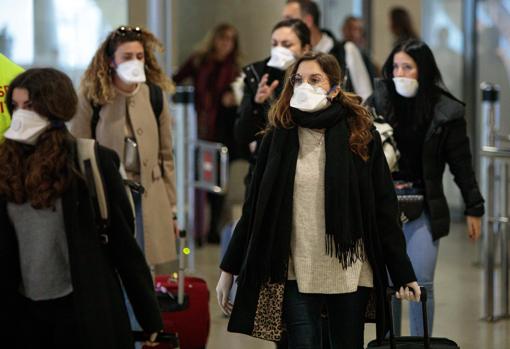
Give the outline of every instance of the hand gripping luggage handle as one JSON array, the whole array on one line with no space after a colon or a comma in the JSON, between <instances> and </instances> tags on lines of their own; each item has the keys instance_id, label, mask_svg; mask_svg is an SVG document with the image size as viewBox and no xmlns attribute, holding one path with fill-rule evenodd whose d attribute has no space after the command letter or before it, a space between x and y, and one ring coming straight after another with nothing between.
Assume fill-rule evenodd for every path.
<instances>
[{"instance_id":1,"label":"hand gripping luggage handle","mask_svg":"<svg viewBox=\"0 0 510 349\"><path fill-rule=\"evenodd\" d=\"M179 347L179 342L178 337L176 334L167 332L159 332L157 335L155 342L160 343L167 343L171 345L172 349L178 349ZM144 342L149 341L150 337L150 335L142 331L132 331L133 337L136 343L137 342Z\"/></svg>"},{"instance_id":2,"label":"hand gripping luggage handle","mask_svg":"<svg viewBox=\"0 0 510 349\"><path fill-rule=\"evenodd\" d=\"M430 341L428 323L428 316L426 307L427 299L427 292L424 287L420 287L421 294L420 299L422 307L423 320L424 334L424 349L430 349ZM394 331L393 314L391 305L391 301L392 297L396 294L396 290L388 286L386 293L387 298L389 306L390 330L390 349L397 349ZM414 290L409 289L410 293Z\"/></svg>"}]
</instances>

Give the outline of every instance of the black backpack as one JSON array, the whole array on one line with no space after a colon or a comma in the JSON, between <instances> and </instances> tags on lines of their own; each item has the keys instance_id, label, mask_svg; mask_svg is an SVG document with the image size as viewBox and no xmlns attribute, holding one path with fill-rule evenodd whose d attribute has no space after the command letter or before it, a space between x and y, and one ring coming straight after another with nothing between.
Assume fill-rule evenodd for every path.
<instances>
[{"instance_id":1,"label":"black backpack","mask_svg":"<svg viewBox=\"0 0 510 349\"><path fill-rule=\"evenodd\" d=\"M159 119L162 112L163 106L163 95L162 90L159 86L152 83L147 83L149 89L149 93L151 106L155 115L158 127L159 129ZM91 102L91 104L93 111L91 122L91 129L92 139L96 139L96 130L100 117L100 111L103 105L97 105Z\"/></svg>"}]
</instances>

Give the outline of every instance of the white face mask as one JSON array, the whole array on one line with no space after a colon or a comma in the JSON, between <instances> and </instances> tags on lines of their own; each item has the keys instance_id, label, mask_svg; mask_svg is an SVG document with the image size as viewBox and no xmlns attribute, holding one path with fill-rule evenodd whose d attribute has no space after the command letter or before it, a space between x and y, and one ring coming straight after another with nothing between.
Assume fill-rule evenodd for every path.
<instances>
[{"instance_id":1,"label":"white face mask","mask_svg":"<svg viewBox=\"0 0 510 349\"><path fill-rule=\"evenodd\" d=\"M319 87L314 87L307 83L302 83L302 84L294 88L294 92L292 97L290 101L290 106L294 108L298 109L304 112L313 112L325 109L331 104L327 97L327 92L323 88Z\"/></svg>"},{"instance_id":2,"label":"white face mask","mask_svg":"<svg viewBox=\"0 0 510 349\"><path fill-rule=\"evenodd\" d=\"M47 129L48 129L51 123L48 119L42 117L34 111L22 109L18 109L13 113L11 125L8 130L4 133L4 137L8 139L31 145L35 145L40 135Z\"/></svg>"},{"instance_id":3,"label":"white face mask","mask_svg":"<svg viewBox=\"0 0 510 349\"><path fill-rule=\"evenodd\" d=\"M144 68L144 63L138 59L134 59L122 63L117 66L116 71L117 74L122 81L128 84L141 83L146 81L145 73Z\"/></svg>"},{"instance_id":4,"label":"white face mask","mask_svg":"<svg viewBox=\"0 0 510 349\"><path fill-rule=\"evenodd\" d=\"M267 66L275 68L281 70L285 70L294 63L296 59L293 52L289 49L281 46L276 46L271 49L271 57L267 64Z\"/></svg>"},{"instance_id":5,"label":"white face mask","mask_svg":"<svg viewBox=\"0 0 510 349\"><path fill-rule=\"evenodd\" d=\"M417 80L412 78L398 77L394 77L393 80L397 93L402 96L408 98L410 98L415 97L418 91L419 85Z\"/></svg>"}]
</instances>

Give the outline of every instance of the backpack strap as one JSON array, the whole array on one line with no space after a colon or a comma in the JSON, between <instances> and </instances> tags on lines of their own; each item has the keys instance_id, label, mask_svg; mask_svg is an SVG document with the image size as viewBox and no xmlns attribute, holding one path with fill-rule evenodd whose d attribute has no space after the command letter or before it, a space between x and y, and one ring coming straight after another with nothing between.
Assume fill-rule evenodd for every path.
<instances>
[{"instance_id":1,"label":"backpack strap","mask_svg":"<svg viewBox=\"0 0 510 349\"><path fill-rule=\"evenodd\" d=\"M108 211L108 202L106 193L104 180L99 166L97 160L97 144L96 140L77 138L77 150L79 163L81 172L85 177L92 201L96 217L96 223L99 229L101 240L104 244L108 243L108 237L106 229L110 223ZM131 191L132 181L128 180L124 167L120 164L119 172L123 180L124 186L133 216L135 218L135 206ZM136 189L143 193L143 187Z\"/></svg>"},{"instance_id":2,"label":"backpack strap","mask_svg":"<svg viewBox=\"0 0 510 349\"><path fill-rule=\"evenodd\" d=\"M92 112L93 110L91 121L91 137L92 139L96 139L96 130L100 117L100 111L102 106L100 105L95 104L92 102L91 101Z\"/></svg>"},{"instance_id":3,"label":"backpack strap","mask_svg":"<svg viewBox=\"0 0 510 349\"><path fill-rule=\"evenodd\" d=\"M108 244L108 236L105 229L109 226L109 220L107 196L104 189L105 185L101 171L97 161L97 144L95 140L78 138L76 141L77 143L77 152L79 165L81 172L84 176L91 196L96 217L96 222L101 239L104 244Z\"/></svg>"},{"instance_id":4,"label":"backpack strap","mask_svg":"<svg viewBox=\"0 0 510 349\"><path fill-rule=\"evenodd\" d=\"M155 116L159 128L159 121L163 108L163 92L161 88L157 85L149 82L147 82L149 89L149 93L151 106ZM93 111L91 121L91 138L96 140L96 130L100 117L100 111L102 107L101 105L98 105L92 102L90 102Z\"/></svg>"},{"instance_id":5,"label":"backpack strap","mask_svg":"<svg viewBox=\"0 0 510 349\"><path fill-rule=\"evenodd\" d=\"M159 121L163 108L163 94L162 90L158 85L148 82L147 84L149 88L150 101L159 129Z\"/></svg>"}]
</instances>

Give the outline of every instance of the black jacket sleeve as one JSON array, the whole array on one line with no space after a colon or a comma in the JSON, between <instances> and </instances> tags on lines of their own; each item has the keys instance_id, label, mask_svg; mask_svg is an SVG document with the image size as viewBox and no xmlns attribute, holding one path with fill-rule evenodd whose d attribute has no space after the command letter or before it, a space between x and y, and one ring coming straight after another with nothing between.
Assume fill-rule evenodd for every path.
<instances>
[{"instance_id":1,"label":"black jacket sleeve","mask_svg":"<svg viewBox=\"0 0 510 349\"><path fill-rule=\"evenodd\" d=\"M259 150L259 160L255 166L254 174L248 189L248 195L243 207L241 218L237 224L231 238L229 245L220 265L220 269L235 275L238 275L241 270L249 245L251 234L251 222L260 188L259 185L261 181L264 170L260 164L266 163L272 137L272 132L267 132L262 140Z\"/></svg>"},{"instance_id":2,"label":"black jacket sleeve","mask_svg":"<svg viewBox=\"0 0 510 349\"><path fill-rule=\"evenodd\" d=\"M373 171L373 184L375 201L376 227L384 256L384 260L392 280L395 286L401 286L413 281L417 280L409 258L406 252L406 244L399 218L398 203L392 179L382 148L380 137L378 133L374 130L373 135L373 149L372 153Z\"/></svg>"},{"instance_id":3,"label":"black jacket sleeve","mask_svg":"<svg viewBox=\"0 0 510 349\"><path fill-rule=\"evenodd\" d=\"M6 202L0 199L0 274L2 278L0 285L0 337L4 343L7 339L8 344L10 341L19 340L18 332L20 323L26 323L26 315L21 312L16 301L18 298L18 291L21 279L21 275L19 263L18 248L15 232L7 213Z\"/></svg>"},{"instance_id":4,"label":"black jacket sleeve","mask_svg":"<svg viewBox=\"0 0 510 349\"><path fill-rule=\"evenodd\" d=\"M143 254L136 242L134 235L134 219L132 209L127 196L123 182L118 170L121 162L115 152L100 146L99 160L105 183L108 198L110 223L109 240L109 247L113 263L121 279L134 310L136 317L144 331L151 333L164 329L157 301L150 271Z\"/></svg>"},{"instance_id":5,"label":"black jacket sleeve","mask_svg":"<svg viewBox=\"0 0 510 349\"><path fill-rule=\"evenodd\" d=\"M18 253L18 247L15 232L7 213L7 205L5 201L0 200L0 225L1 229L0 234L0 274L4 281L0 283L0 299L5 300L4 295L11 292L17 292L20 280L19 258Z\"/></svg>"},{"instance_id":6,"label":"black jacket sleeve","mask_svg":"<svg viewBox=\"0 0 510 349\"><path fill-rule=\"evenodd\" d=\"M258 133L265 128L267 121L267 116L268 107L266 103L262 104L259 104L254 101L256 91L253 90L248 80L252 78L247 75L244 81L244 92L242 100L238 110L239 116L234 125L234 136L236 141L241 145L250 143L255 140Z\"/></svg>"},{"instance_id":7,"label":"black jacket sleeve","mask_svg":"<svg viewBox=\"0 0 510 349\"><path fill-rule=\"evenodd\" d=\"M469 140L467 134L465 118L461 118L453 121L448 124L446 139L445 138L444 149L446 160L453 175L456 183L460 190L466 207L465 214L471 216L483 217L484 211L484 200L479 190L472 164L472 156L470 151Z\"/></svg>"}]
</instances>

